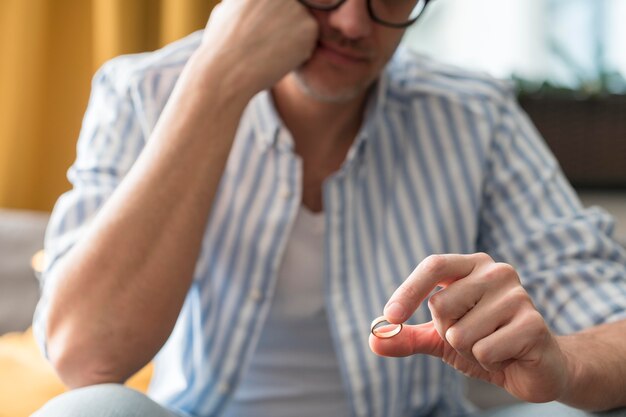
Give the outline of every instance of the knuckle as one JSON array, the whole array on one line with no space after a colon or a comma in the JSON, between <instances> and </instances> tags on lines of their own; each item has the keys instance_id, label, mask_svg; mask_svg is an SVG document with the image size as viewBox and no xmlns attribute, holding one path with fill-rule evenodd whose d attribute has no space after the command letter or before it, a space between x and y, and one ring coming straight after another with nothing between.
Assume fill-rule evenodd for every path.
<instances>
[{"instance_id":1,"label":"knuckle","mask_svg":"<svg viewBox=\"0 0 626 417\"><path fill-rule=\"evenodd\" d=\"M527 311L518 315L515 321L511 325L513 329L520 335L520 340L523 340L526 346L530 347L542 342L550 335L550 332L542 317L538 311L535 310L531 311Z\"/></svg>"},{"instance_id":2,"label":"knuckle","mask_svg":"<svg viewBox=\"0 0 626 417\"><path fill-rule=\"evenodd\" d=\"M513 312L518 311L528 306L533 306L529 296L524 288L520 286L517 286L507 290L502 296L500 300L504 307L505 311Z\"/></svg>"},{"instance_id":3,"label":"knuckle","mask_svg":"<svg viewBox=\"0 0 626 417\"><path fill-rule=\"evenodd\" d=\"M484 269L480 279L486 282L492 283L496 282L498 283L502 282L503 283L508 282L513 280L517 283L519 282L516 271L511 265L504 263L493 263Z\"/></svg>"},{"instance_id":4,"label":"knuckle","mask_svg":"<svg viewBox=\"0 0 626 417\"><path fill-rule=\"evenodd\" d=\"M502 276L509 278L517 277L517 272L513 266L509 264L501 262L499 262L494 264L495 268L499 271Z\"/></svg>"},{"instance_id":5,"label":"knuckle","mask_svg":"<svg viewBox=\"0 0 626 417\"><path fill-rule=\"evenodd\" d=\"M460 328L456 326L452 326L446 331L445 336L446 340L456 351L461 352L470 352L472 347L471 341L467 338L466 333Z\"/></svg>"},{"instance_id":6,"label":"knuckle","mask_svg":"<svg viewBox=\"0 0 626 417\"><path fill-rule=\"evenodd\" d=\"M486 253L484 252L479 252L472 255L473 259L476 264L492 263L494 262L492 257Z\"/></svg>"},{"instance_id":7,"label":"knuckle","mask_svg":"<svg viewBox=\"0 0 626 417\"><path fill-rule=\"evenodd\" d=\"M548 333L548 329L543 318L540 313L536 310L533 309L526 312L521 316L520 321L520 326L522 326L530 332L533 336L537 338L542 336Z\"/></svg>"},{"instance_id":8,"label":"knuckle","mask_svg":"<svg viewBox=\"0 0 626 417\"><path fill-rule=\"evenodd\" d=\"M431 296L428 301L428 306L432 313L438 317L446 317L447 313L449 309L447 300L445 296L445 291L439 291Z\"/></svg>"},{"instance_id":9,"label":"knuckle","mask_svg":"<svg viewBox=\"0 0 626 417\"><path fill-rule=\"evenodd\" d=\"M492 265L484 270L482 274L478 275L477 280L486 285L491 286L500 281L501 277L499 270Z\"/></svg>"},{"instance_id":10,"label":"knuckle","mask_svg":"<svg viewBox=\"0 0 626 417\"><path fill-rule=\"evenodd\" d=\"M485 343L475 343L471 350L472 354L477 361L484 367L488 368L495 363L493 354L493 350Z\"/></svg>"},{"instance_id":11,"label":"knuckle","mask_svg":"<svg viewBox=\"0 0 626 417\"><path fill-rule=\"evenodd\" d=\"M430 255L424 259L419 266L422 272L429 275L436 275L445 269L447 262L446 256L441 255Z\"/></svg>"}]
</instances>

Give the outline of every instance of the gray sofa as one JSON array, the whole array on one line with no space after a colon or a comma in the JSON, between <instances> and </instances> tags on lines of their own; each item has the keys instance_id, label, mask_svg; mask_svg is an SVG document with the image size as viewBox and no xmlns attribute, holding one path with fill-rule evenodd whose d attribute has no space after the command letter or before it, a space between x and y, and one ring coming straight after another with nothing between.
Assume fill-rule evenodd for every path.
<instances>
[{"instance_id":1,"label":"gray sofa","mask_svg":"<svg viewBox=\"0 0 626 417\"><path fill-rule=\"evenodd\" d=\"M39 250L43 248L43 239L46 225L49 217L48 213L29 211L21 211L0 209L0 335L12 331L23 331L31 324L33 312L39 295L38 283L32 270L30 264L31 257Z\"/></svg>"}]
</instances>

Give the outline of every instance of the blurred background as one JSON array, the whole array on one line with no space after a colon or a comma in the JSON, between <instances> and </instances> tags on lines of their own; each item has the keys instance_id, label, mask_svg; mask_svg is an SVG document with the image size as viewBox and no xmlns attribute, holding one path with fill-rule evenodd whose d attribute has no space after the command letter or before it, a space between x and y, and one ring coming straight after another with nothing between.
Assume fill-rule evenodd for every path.
<instances>
[{"instance_id":1,"label":"blurred background","mask_svg":"<svg viewBox=\"0 0 626 417\"><path fill-rule=\"evenodd\" d=\"M90 81L96 69L106 60L120 54L153 50L204 26L215 0L0 0L0 207L50 211L59 194L70 188L64 175L75 156L75 145L90 90Z\"/></svg>"},{"instance_id":2,"label":"blurred background","mask_svg":"<svg viewBox=\"0 0 626 417\"><path fill-rule=\"evenodd\" d=\"M530 81L546 81L554 85L574 90L579 89L599 92L622 94L626 92L626 55L624 48L626 28L622 21L626 15L626 2L618 0L436 0L429 7L427 19L412 28L408 33L406 42L418 50L459 65L486 71L498 77L507 78L514 75Z\"/></svg>"},{"instance_id":3,"label":"blurred background","mask_svg":"<svg viewBox=\"0 0 626 417\"><path fill-rule=\"evenodd\" d=\"M517 89L521 104L529 114L558 158L566 174L575 186L587 189L609 188L626 189L626 54L624 47L626 29L623 20L626 15L626 0L435 0L429 9L427 18L409 31L405 40L406 44L419 51L454 64L488 72L497 77L511 80Z\"/></svg>"}]
</instances>

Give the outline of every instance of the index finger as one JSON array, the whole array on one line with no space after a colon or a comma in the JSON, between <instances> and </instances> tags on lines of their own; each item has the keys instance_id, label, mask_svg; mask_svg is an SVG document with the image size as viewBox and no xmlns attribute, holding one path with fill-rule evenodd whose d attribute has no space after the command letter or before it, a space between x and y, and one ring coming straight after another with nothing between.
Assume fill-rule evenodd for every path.
<instances>
[{"instance_id":1,"label":"index finger","mask_svg":"<svg viewBox=\"0 0 626 417\"><path fill-rule=\"evenodd\" d=\"M457 254L443 254L441 255L432 255L424 259L401 285L393 293L384 309L384 315L390 323L402 323L408 319L422 302L432 291L438 285L445 286L472 273L479 264L492 259L486 254L461 255Z\"/></svg>"}]
</instances>

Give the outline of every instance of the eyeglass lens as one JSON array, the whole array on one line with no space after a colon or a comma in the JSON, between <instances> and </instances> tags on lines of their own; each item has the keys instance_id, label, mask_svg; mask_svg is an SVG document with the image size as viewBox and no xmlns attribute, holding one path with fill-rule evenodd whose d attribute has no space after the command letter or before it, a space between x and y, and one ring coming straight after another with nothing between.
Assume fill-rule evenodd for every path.
<instances>
[{"instance_id":1,"label":"eyeglass lens","mask_svg":"<svg viewBox=\"0 0 626 417\"><path fill-rule=\"evenodd\" d=\"M376 20L393 25L401 25L409 23L415 20L421 14L427 1L421 0L369 0L370 4L370 10ZM303 0L303 2L313 8L324 10L331 10L346 0Z\"/></svg>"},{"instance_id":2,"label":"eyeglass lens","mask_svg":"<svg viewBox=\"0 0 626 417\"><path fill-rule=\"evenodd\" d=\"M370 0L371 8L373 15L378 19L385 22L393 24L403 24L411 21L418 16L423 8L423 1L418 2L415 0ZM422 5L418 5L419 2Z\"/></svg>"}]
</instances>

